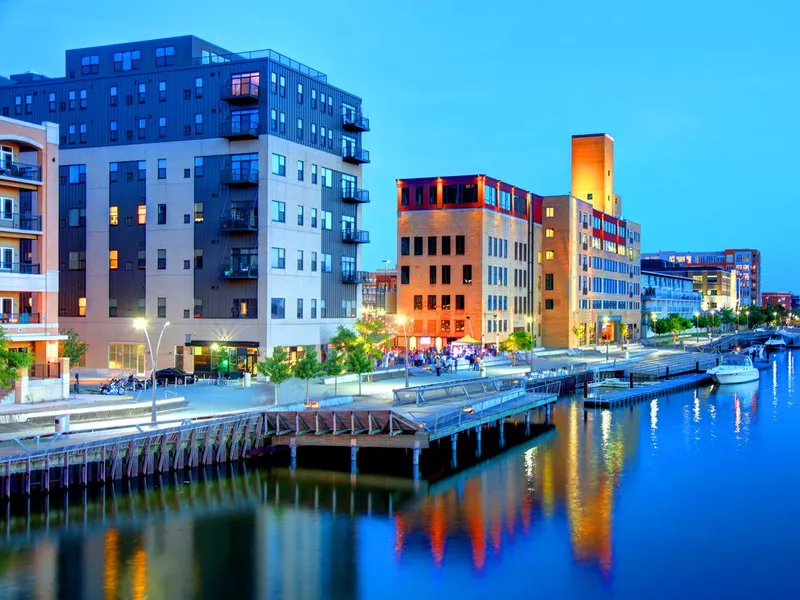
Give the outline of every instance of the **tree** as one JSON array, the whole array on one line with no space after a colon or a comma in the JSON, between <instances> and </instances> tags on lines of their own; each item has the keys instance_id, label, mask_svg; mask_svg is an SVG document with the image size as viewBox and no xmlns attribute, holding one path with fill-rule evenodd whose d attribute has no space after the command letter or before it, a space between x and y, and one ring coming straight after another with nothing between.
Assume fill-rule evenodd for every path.
<instances>
[{"instance_id":1,"label":"tree","mask_svg":"<svg viewBox=\"0 0 800 600\"><path fill-rule=\"evenodd\" d=\"M267 377L270 382L274 384L274 404L278 405L278 386L292 377L292 370L288 354L285 348L281 346L276 346L273 350L271 356L266 357L257 363L257 369L260 374Z\"/></svg>"},{"instance_id":2,"label":"tree","mask_svg":"<svg viewBox=\"0 0 800 600\"><path fill-rule=\"evenodd\" d=\"M302 357L295 364L293 373L294 377L305 381L306 389L306 399L308 402L309 396L308 388L310 380L318 376L323 372L322 365L318 359L317 354L313 346L306 346Z\"/></svg>"},{"instance_id":3,"label":"tree","mask_svg":"<svg viewBox=\"0 0 800 600\"><path fill-rule=\"evenodd\" d=\"M520 350L531 351L533 346L533 340L530 333L525 330L520 330L512 333L504 340L500 344L500 350L506 352L512 352L514 367L516 364L516 351Z\"/></svg>"},{"instance_id":4,"label":"tree","mask_svg":"<svg viewBox=\"0 0 800 600\"><path fill-rule=\"evenodd\" d=\"M4 331L0 328L0 387L10 387L13 382L17 379L20 369L28 369L33 363L33 355L28 352L12 352L8 347L8 341Z\"/></svg>"},{"instance_id":5,"label":"tree","mask_svg":"<svg viewBox=\"0 0 800 600\"><path fill-rule=\"evenodd\" d=\"M573 326L572 331L575 336L576 336L578 345L582 344L585 338L586 328L584 324Z\"/></svg>"},{"instance_id":6,"label":"tree","mask_svg":"<svg viewBox=\"0 0 800 600\"><path fill-rule=\"evenodd\" d=\"M722 308L719 314L720 320L722 324L732 324L737 322L737 316L732 308Z\"/></svg>"},{"instance_id":7,"label":"tree","mask_svg":"<svg viewBox=\"0 0 800 600\"><path fill-rule=\"evenodd\" d=\"M78 333L72 328L60 331L60 333L67 336L67 339L59 342L59 356L69 358L70 360L70 366L77 365L81 363L88 349L89 345L80 339Z\"/></svg>"},{"instance_id":8,"label":"tree","mask_svg":"<svg viewBox=\"0 0 800 600\"><path fill-rule=\"evenodd\" d=\"M349 351L358 340L358 334L354 331L346 328L340 324L337 328L336 334L331 338L329 343L333 346L344 350Z\"/></svg>"},{"instance_id":9,"label":"tree","mask_svg":"<svg viewBox=\"0 0 800 600\"><path fill-rule=\"evenodd\" d=\"M348 353L346 363L348 371L358 375L359 390L358 395L360 396L362 392L362 374L372 372L373 368L373 362L367 353L363 342L353 346Z\"/></svg>"},{"instance_id":10,"label":"tree","mask_svg":"<svg viewBox=\"0 0 800 600\"><path fill-rule=\"evenodd\" d=\"M391 339L391 332L384 317L380 316L376 316L368 319L360 319L353 325L362 343L363 342L365 351L369 357L375 360L381 360L385 349Z\"/></svg>"},{"instance_id":11,"label":"tree","mask_svg":"<svg viewBox=\"0 0 800 600\"><path fill-rule=\"evenodd\" d=\"M620 325L620 335L622 339L623 343L627 342L630 334L630 329L628 325L624 323Z\"/></svg>"},{"instance_id":12,"label":"tree","mask_svg":"<svg viewBox=\"0 0 800 600\"><path fill-rule=\"evenodd\" d=\"M346 353L335 346L332 346L328 353L325 362L321 364L325 375L334 377L334 394L337 394L338 380L338 376L345 372L345 364L347 357Z\"/></svg>"}]
</instances>

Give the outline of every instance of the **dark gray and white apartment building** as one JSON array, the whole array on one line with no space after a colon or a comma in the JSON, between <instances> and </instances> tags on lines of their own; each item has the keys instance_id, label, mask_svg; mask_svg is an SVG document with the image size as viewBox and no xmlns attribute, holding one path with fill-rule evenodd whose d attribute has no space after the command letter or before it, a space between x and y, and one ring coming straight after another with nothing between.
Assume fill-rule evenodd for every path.
<instances>
[{"instance_id":1,"label":"dark gray and white apartment building","mask_svg":"<svg viewBox=\"0 0 800 600\"><path fill-rule=\"evenodd\" d=\"M360 307L361 249L370 237L361 227L362 207L370 198L362 186L362 165L370 161L361 139L369 129L360 98L331 85L324 74L273 51L233 53L192 36L188 36L66 51L66 77L52 78L30 73L0 77L0 114L35 123L50 121L60 124L60 282L59 319L61 326L74 328L89 345L86 366L145 371L146 350L141 333L133 328L134 318L146 317L152 335L168 320L158 366L175 365L189 370L252 369L258 356L276 346L297 347L326 343L338 324L352 324Z\"/></svg>"}]
</instances>

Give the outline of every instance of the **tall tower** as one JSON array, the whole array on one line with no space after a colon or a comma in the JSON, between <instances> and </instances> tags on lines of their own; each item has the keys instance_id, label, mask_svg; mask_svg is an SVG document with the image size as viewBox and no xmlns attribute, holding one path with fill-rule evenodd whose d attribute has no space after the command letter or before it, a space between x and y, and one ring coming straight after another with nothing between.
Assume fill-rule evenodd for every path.
<instances>
[{"instance_id":1,"label":"tall tower","mask_svg":"<svg viewBox=\"0 0 800 600\"><path fill-rule=\"evenodd\" d=\"M621 199L614 194L613 182L614 178L614 168L613 139L608 133L572 135L572 185L571 194L588 202L597 210L616 217L621 216Z\"/></svg>"}]
</instances>

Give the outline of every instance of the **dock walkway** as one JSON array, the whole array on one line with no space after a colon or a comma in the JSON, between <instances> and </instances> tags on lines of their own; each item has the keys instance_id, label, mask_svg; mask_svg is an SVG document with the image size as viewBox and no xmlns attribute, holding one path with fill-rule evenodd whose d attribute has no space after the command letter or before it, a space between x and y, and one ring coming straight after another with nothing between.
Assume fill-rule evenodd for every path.
<instances>
[{"instance_id":1,"label":"dock walkway","mask_svg":"<svg viewBox=\"0 0 800 600\"><path fill-rule=\"evenodd\" d=\"M613 408L628 405L677 391L697 387L712 380L711 376L706 373L698 373L684 376L669 380L665 380L649 385L609 393L590 396L584 400L584 408Z\"/></svg>"}]
</instances>

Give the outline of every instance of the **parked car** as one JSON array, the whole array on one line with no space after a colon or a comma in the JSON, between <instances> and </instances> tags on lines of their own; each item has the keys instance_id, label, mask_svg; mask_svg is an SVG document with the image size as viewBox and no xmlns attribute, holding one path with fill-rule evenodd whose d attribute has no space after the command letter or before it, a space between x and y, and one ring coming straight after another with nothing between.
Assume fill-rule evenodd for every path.
<instances>
[{"instance_id":1,"label":"parked car","mask_svg":"<svg viewBox=\"0 0 800 600\"><path fill-rule=\"evenodd\" d=\"M163 385L166 383L191 384L195 383L195 375L178 368L167 368L156 371L156 380L158 385Z\"/></svg>"}]
</instances>

